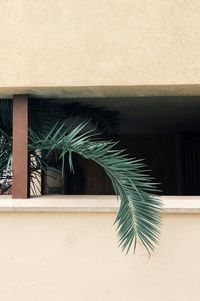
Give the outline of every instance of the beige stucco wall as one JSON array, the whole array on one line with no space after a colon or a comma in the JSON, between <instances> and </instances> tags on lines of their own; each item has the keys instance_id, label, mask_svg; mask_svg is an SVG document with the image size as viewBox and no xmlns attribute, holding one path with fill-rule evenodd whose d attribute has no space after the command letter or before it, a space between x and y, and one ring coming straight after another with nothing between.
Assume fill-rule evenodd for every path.
<instances>
[{"instance_id":1,"label":"beige stucco wall","mask_svg":"<svg viewBox=\"0 0 200 301\"><path fill-rule=\"evenodd\" d=\"M75 301L132 301L136 300L147 301L195 301L200 300L199 280L200 262L200 214L165 214L160 244L155 253L150 260L143 250L139 249L136 255L130 254L126 256L118 249L116 235L113 225L115 214L111 213L32 213L0 212L0 299L7 301L35 301L39 300L46 301L62 301L66 300Z\"/></svg>"},{"instance_id":2,"label":"beige stucco wall","mask_svg":"<svg viewBox=\"0 0 200 301\"><path fill-rule=\"evenodd\" d=\"M129 0L119 1L111 0L91 1L81 0L75 1L67 0L47 0L43 1L35 0L30 1L24 0L12 1L0 0L0 39L1 43L0 52L0 88L11 87L39 87L43 86L50 87L88 86L145 85L182 85L199 84L200 78L200 28L199 24L200 4L199 0L169 0L165 1L155 0Z\"/></svg>"}]
</instances>

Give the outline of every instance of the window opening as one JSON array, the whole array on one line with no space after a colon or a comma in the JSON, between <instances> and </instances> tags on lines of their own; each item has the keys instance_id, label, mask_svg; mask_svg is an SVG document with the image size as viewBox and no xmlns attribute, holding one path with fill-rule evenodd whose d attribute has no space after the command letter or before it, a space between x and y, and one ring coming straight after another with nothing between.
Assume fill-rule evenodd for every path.
<instances>
[{"instance_id":1,"label":"window opening","mask_svg":"<svg viewBox=\"0 0 200 301\"><path fill-rule=\"evenodd\" d=\"M115 140L119 141L118 149L126 149L131 157L135 157L139 159L144 159L147 168L157 184L161 194L166 195L200 195L200 119L199 115L200 109L200 104L199 97L130 97L128 98L65 99L45 100L34 99L30 102L35 104L30 109L30 123L39 126L41 122L45 123L45 109L47 105L53 114L62 114L59 110L58 104L64 106L69 110L76 110L77 115L83 120L86 113L90 108L94 108L91 119L94 125L97 117L99 118L99 130L101 130L107 140ZM75 173L71 173L69 164L65 163L64 170L64 174L61 170L61 161L55 160L56 153L50 165L37 173L32 181L37 182L37 189L36 193L51 194L114 194L110 180L101 168L94 162L83 158L76 154L72 157ZM6 100L0 100L1 107L0 116L0 158L0 194L12 194L12 156L11 158L12 139L8 138L12 130L11 120L12 108L12 101ZM104 119L111 119L114 130L107 125L106 129L103 128L103 114L98 117L98 107L103 107ZM38 153L38 158L42 158L42 154ZM76 105L81 102L82 106ZM36 116L33 120L33 115Z\"/></svg>"}]
</instances>

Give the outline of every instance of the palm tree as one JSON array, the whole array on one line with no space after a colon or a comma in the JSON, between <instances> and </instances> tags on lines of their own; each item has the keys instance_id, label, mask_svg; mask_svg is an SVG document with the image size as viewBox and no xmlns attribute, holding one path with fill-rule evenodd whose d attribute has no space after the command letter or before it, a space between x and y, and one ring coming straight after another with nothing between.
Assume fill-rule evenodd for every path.
<instances>
[{"instance_id":1,"label":"palm tree","mask_svg":"<svg viewBox=\"0 0 200 301\"><path fill-rule=\"evenodd\" d=\"M134 248L139 240L150 253L158 241L161 220L160 216L161 202L154 194L156 190L151 178L144 171L144 164L139 160L129 157L124 150L118 150L117 143L110 139L117 133L118 121L118 117L116 113L107 111L104 109L75 103L71 104L57 103L53 105L50 102L30 101L30 119L29 142L31 181L33 184L33 179L37 177L41 169L45 171L47 167L53 162L62 162L61 167L63 173L66 160L68 161L69 169L74 172L73 154L77 154L86 159L92 160L102 167L110 179L114 190L116 194L120 199L120 208L116 220L119 238L119 243L123 250L129 251L132 244ZM12 146L12 102L5 100L0 100L0 179L4 178L5 174L9 174L11 170Z\"/></svg>"}]
</instances>

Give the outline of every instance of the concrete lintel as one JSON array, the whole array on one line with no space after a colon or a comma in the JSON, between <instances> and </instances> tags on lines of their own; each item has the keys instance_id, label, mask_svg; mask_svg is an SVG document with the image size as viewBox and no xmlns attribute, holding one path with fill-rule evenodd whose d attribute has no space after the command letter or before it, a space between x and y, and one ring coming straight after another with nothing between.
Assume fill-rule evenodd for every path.
<instances>
[{"instance_id":1,"label":"concrete lintel","mask_svg":"<svg viewBox=\"0 0 200 301\"><path fill-rule=\"evenodd\" d=\"M113 86L52 86L18 87L0 87L0 98L11 99L12 95L21 94L27 94L31 97L40 98L76 98L115 97L131 97L154 96L200 96L200 85L194 84L188 85L183 85L133 85L119 86L121 85Z\"/></svg>"}]
</instances>

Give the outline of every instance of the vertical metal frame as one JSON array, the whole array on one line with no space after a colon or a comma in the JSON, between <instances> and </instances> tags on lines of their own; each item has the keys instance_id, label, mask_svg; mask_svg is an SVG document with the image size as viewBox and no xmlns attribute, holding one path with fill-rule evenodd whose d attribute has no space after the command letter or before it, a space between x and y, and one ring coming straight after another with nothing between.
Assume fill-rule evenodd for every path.
<instances>
[{"instance_id":1,"label":"vertical metal frame","mask_svg":"<svg viewBox=\"0 0 200 301\"><path fill-rule=\"evenodd\" d=\"M16 198L25 199L29 197L29 189L30 185L29 176L29 166L28 143L28 116L29 112L28 101L28 95L14 95L13 98L13 176L12 193L12 197L16 199Z\"/></svg>"}]
</instances>

